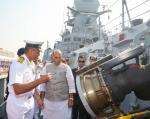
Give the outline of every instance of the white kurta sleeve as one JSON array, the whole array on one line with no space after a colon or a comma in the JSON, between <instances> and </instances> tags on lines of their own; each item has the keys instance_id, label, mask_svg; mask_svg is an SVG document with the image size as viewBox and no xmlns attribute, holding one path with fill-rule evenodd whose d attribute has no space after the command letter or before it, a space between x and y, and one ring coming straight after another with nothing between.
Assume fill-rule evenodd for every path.
<instances>
[{"instance_id":1,"label":"white kurta sleeve","mask_svg":"<svg viewBox=\"0 0 150 119\"><path fill-rule=\"evenodd\" d=\"M17 65L20 65L15 62L13 62L10 67L9 74L9 85L11 85L17 83L23 83L23 70Z\"/></svg>"},{"instance_id":2,"label":"white kurta sleeve","mask_svg":"<svg viewBox=\"0 0 150 119\"><path fill-rule=\"evenodd\" d=\"M35 80L39 79L40 77L41 72L40 69L37 69L36 74ZM41 84L37 86L36 89L37 92L41 92L40 91Z\"/></svg>"},{"instance_id":3,"label":"white kurta sleeve","mask_svg":"<svg viewBox=\"0 0 150 119\"><path fill-rule=\"evenodd\" d=\"M46 83L42 83L40 86L40 91L45 91L46 89ZM41 72L41 75L45 75L46 73L46 65L45 65Z\"/></svg>"},{"instance_id":4,"label":"white kurta sleeve","mask_svg":"<svg viewBox=\"0 0 150 119\"><path fill-rule=\"evenodd\" d=\"M75 84L73 75L70 67L68 65L67 67L66 78L67 78L69 89L69 93L75 93L76 92L75 88Z\"/></svg>"}]
</instances>

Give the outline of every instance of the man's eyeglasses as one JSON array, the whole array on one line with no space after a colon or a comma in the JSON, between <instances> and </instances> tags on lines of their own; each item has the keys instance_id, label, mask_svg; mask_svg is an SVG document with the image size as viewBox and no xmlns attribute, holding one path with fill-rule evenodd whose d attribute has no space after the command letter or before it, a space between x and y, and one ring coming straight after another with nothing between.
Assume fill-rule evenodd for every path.
<instances>
[{"instance_id":1,"label":"man's eyeglasses","mask_svg":"<svg viewBox=\"0 0 150 119\"><path fill-rule=\"evenodd\" d=\"M77 61L80 63L85 63L85 61Z\"/></svg>"}]
</instances>

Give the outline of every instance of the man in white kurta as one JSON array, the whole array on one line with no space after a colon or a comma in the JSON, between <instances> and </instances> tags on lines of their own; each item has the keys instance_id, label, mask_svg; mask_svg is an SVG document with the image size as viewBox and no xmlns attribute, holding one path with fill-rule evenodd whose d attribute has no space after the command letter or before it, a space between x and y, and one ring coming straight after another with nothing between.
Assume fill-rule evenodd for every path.
<instances>
[{"instance_id":1,"label":"man in white kurta","mask_svg":"<svg viewBox=\"0 0 150 119\"><path fill-rule=\"evenodd\" d=\"M44 105L43 116L44 119L71 119L71 109L73 105L73 95L75 92L75 87L73 75L71 70L69 66L68 65L61 62L62 55L60 50L54 50L52 55L53 59L53 63L49 64L48 64L43 68L42 75L46 73L51 73L52 75L52 80L43 85L43 91L45 91Z\"/></svg>"},{"instance_id":2,"label":"man in white kurta","mask_svg":"<svg viewBox=\"0 0 150 119\"><path fill-rule=\"evenodd\" d=\"M34 106L34 102L33 95L38 99L40 99L34 92L34 88L40 84L49 81L50 78L51 80L51 76L50 75L46 75L42 77L37 80L35 80L35 65L33 62L33 60L37 59L39 55L40 51L39 52L39 47L41 44L33 42L34 43L30 42L31 43L26 44L25 50L25 54L17 59L18 60L13 61L10 67L9 76L9 83L8 85L9 95L7 99L7 103L6 108L8 119L31 119L33 118ZM37 101L39 102L41 100Z\"/></svg>"}]
</instances>

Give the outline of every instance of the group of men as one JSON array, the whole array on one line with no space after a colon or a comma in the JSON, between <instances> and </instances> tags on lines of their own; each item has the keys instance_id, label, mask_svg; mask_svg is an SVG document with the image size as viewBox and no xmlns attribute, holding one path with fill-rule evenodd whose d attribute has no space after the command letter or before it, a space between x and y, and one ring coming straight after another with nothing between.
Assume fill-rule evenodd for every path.
<instances>
[{"instance_id":1,"label":"group of men","mask_svg":"<svg viewBox=\"0 0 150 119\"><path fill-rule=\"evenodd\" d=\"M51 58L52 62L50 63L46 63L44 67L37 67L37 61L40 54L40 49L43 42L33 42L27 41L24 50L24 54L20 56L15 60L11 64L9 72L9 80L8 87L9 95L8 95L6 108L8 119L29 119L38 118L38 116L33 116L38 114L39 110L35 110L35 106L38 106L42 111L44 119L91 119L90 115L86 111L79 97L75 84L76 71L84 66L86 60L84 56L79 56L78 61L78 68L72 69L67 64L62 62L62 55L61 51L57 49L52 52ZM36 69L40 69L39 71Z\"/></svg>"}]
</instances>

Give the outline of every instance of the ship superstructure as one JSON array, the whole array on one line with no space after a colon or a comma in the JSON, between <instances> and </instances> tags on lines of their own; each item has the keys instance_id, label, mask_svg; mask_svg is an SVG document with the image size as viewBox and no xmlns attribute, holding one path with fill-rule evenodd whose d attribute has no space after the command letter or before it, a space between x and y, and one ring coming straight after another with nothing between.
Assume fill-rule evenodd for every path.
<instances>
[{"instance_id":1,"label":"ship superstructure","mask_svg":"<svg viewBox=\"0 0 150 119\"><path fill-rule=\"evenodd\" d=\"M106 11L98 12L99 5L99 1L97 0L74 0L74 5L72 8L68 7L69 11L70 14L72 15L68 14L68 19L65 23L66 25L65 30L62 34L62 41L60 41L56 42L54 48L59 49L63 52L64 57L68 56L71 52L87 46L96 42L103 39L105 37L106 39L107 35L102 31L101 27L100 29L101 25L100 20L98 23L97 21L101 15L109 11Z\"/></svg>"}]
</instances>

